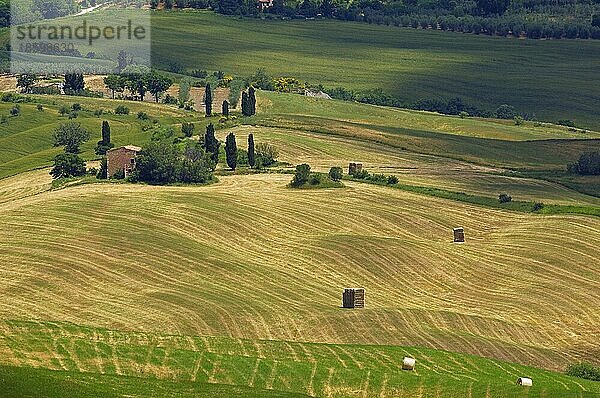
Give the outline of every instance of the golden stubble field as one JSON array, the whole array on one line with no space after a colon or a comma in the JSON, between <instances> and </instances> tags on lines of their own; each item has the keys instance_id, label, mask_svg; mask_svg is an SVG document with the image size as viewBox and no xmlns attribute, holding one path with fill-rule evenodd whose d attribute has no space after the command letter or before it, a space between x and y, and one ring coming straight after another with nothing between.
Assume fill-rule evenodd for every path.
<instances>
[{"instance_id":1,"label":"golden stubble field","mask_svg":"<svg viewBox=\"0 0 600 398\"><path fill-rule=\"evenodd\" d=\"M173 334L230 336L240 338L317 342L416 345L468 353L554 369L564 369L564 363L585 359L597 362L600 351L600 278L596 265L599 254L600 228L595 217L527 215L497 211L440 199L424 197L389 188L353 183L342 189L306 191L295 191L285 188L289 175L264 174L259 175L220 177L220 183L205 187L160 187L120 184L93 184L52 191L35 190L17 195L0 205L0 293L0 319L67 321L82 325ZM342 288L350 286L365 286L367 307L363 310L340 310ZM456 226L466 227L467 244L453 245L451 231Z\"/></svg>"}]
</instances>

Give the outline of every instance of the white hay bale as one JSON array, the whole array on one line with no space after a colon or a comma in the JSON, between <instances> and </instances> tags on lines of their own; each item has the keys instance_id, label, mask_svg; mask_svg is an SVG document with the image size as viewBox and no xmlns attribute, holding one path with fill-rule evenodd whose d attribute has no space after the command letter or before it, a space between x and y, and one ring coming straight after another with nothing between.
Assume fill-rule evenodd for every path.
<instances>
[{"instance_id":1,"label":"white hay bale","mask_svg":"<svg viewBox=\"0 0 600 398\"><path fill-rule=\"evenodd\" d=\"M416 361L414 358L406 357L404 357L402 367L403 370L414 370L415 365Z\"/></svg>"},{"instance_id":2,"label":"white hay bale","mask_svg":"<svg viewBox=\"0 0 600 398\"><path fill-rule=\"evenodd\" d=\"M532 379L524 377L519 377L517 381L517 385L526 386L532 386Z\"/></svg>"}]
</instances>

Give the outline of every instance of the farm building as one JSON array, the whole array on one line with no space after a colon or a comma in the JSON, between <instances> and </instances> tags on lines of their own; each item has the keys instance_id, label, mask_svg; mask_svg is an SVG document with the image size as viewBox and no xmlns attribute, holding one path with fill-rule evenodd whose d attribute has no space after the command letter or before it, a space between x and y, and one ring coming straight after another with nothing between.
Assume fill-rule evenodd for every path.
<instances>
[{"instance_id":1,"label":"farm building","mask_svg":"<svg viewBox=\"0 0 600 398\"><path fill-rule=\"evenodd\" d=\"M343 294L343 308L364 308L364 298L365 296L363 288L345 288Z\"/></svg>"},{"instance_id":2,"label":"farm building","mask_svg":"<svg viewBox=\"0 0 600 398\"><path fill-rule=\"evenodd\" d=\"M273 0L258 0L258 8L262 11L263 11L273 6Z\"/></svg>"},{"instance_id":3,"label":"farm building","mask_svg":"<svg viewBox=\"0 0 600 398\"><path fill-rule=\"evenodd\" d=\"M137 154L141 151L140 147L130 145L112 149L107 152L107 174L109 178L114 177L117 173L122 172L124 177L127 177L135 168Z\"/></svg>"}]
</instances>

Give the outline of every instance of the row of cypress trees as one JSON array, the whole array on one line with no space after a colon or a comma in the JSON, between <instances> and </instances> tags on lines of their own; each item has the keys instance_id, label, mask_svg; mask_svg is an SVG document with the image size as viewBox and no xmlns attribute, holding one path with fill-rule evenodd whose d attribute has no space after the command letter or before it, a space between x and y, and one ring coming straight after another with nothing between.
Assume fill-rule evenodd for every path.
<instances>
[{"instance_id":1,"label":"row of cypress trees","mask_svg":"<svg viewBox=\"0 0 600 398\"><path fill-rule=\"evenodd\" d=\"M245 116L252 116L256 114L256 100L255 89L251 85L247 92L245 91L242 92L242 114Z\"/></svg>"}]
</instances>

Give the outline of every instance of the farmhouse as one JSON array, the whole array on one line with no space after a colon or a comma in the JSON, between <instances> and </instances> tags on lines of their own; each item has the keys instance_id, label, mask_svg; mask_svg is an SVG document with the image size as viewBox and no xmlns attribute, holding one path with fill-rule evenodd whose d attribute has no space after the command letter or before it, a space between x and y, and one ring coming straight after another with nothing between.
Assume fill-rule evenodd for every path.
<instances>
[{"instance_id":1,"label":"farmhouse","mask_svg":"<svg viewBox=\"0 0 600 398\"><path fill-rule=\"evenodd\" d=\"M269 8L273 6L273 0L258 0L258 8L262 11Z\"/></svg>"},{"instance_id":2,"label":"farmhouse","mask_svg":"<svg viewBox=\"0 0 600 398\"><path fill-rule=\"evenodd\" d=\"M107 152L107 174L109 178L113 177L118 173L122 172L124 177L127 177L135 168L137 154L141 151L140 147L130 145L112 149Z\"/></svg>"}]
</instances>

